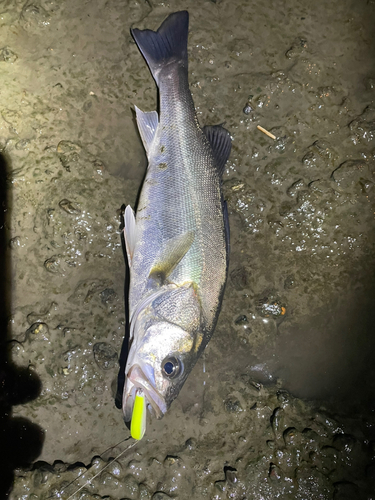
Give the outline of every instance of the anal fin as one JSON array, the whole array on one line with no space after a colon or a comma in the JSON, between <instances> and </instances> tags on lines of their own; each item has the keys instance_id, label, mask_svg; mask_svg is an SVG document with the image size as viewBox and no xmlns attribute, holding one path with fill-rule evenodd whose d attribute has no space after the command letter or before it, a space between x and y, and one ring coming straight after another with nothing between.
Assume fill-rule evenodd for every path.
<instances>
[{"instance_id":1,"label":"anal fin","mask_svg":"<svg viewBox=\"0 0 375 500\"><path fill-rule=\"evenodd\" d=\"M136 105L135 107L138 129L147 155L148 155L159 123L158 113L155 111L147 112L141 111Z\"/></svg>"},{"instance_id":2,"label":"anal fin","mask_svg":"<svg viewBox=\"0 0 375 500\"><path fill-rule=\"evenodd\" d=\"M134 212L130 205L127 205L124 215L124 235L127 255L128 263L129 267L131 267L136 241L136 222Z\"/></svg>"}]
</instances>

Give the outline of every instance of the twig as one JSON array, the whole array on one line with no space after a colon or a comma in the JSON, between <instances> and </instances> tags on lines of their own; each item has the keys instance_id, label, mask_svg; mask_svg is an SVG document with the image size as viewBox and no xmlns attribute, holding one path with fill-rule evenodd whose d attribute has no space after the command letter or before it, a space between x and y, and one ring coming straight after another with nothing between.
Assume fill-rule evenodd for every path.
<instances>
[{"instance_id":1,"label":"twig","mask_svg":"<svg viewBox=\"0 0 375 500\"><path fill-rule=\"evenodd\" d=\"M269 137L274 140L276 140L276 136L261 126L259 125L257 125L257 129L259 130Z\"/></svg>"}]
</instances>

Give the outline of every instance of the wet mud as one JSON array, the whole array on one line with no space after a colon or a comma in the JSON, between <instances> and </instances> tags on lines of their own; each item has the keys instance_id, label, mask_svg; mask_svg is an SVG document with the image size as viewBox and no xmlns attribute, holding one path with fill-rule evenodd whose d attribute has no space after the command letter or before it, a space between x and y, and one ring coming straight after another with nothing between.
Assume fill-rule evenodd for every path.
<instances>
[{"instance_id":1,"label":"wet mud","mask_svg":"<svg viewBox=\"0 0 375 500\"><path fill-rule=\"evenodd\" d=\"M375 488L375 341L373 319L375 260L375 41L373 35L375 7L374 1L249 3L241 1L172 2L62 1L3 2L0 6L1 39L0 56L0 186L2 206L0 246L1 304L1 496L17 500L63 498L98 499L294 499L373 500ZM227 287L217 329L205 352L167 415L161 421L149 420L145 438L135 446L115 404L118 365L125 328L124 284L125 266L121 236L122 205L134 205L147 163L131 108L135 104L145 111L156 109L156 87L130 35L130 27L155 29L169 13L185 8L190 12L189 75L191 89L201 125L224 123L234 142L224 178L224 194L228 204L231 233L231 257ZM276 136L275 141L258 130L259 124Z\"/></svg>"}]
</instances>

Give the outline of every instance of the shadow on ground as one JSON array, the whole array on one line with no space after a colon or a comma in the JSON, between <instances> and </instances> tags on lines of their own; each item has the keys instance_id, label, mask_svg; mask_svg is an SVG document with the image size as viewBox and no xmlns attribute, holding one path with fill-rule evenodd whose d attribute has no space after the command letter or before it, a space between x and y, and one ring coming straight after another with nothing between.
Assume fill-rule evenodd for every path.
<instances>
[{"instance_id":1,"label":"shadow on ground","mask_svg":"<svg viewBox=\"0 0 375 500\"><path fill-rule=\"evenodd\" d=\"M40 378L28 367L19 367L12 362L11 355L12 342L9 326L12 287L10 259L8 225L11 206L11 187L7 180L7 175L9 171L9 162L4 154L0 154L0 471L0 499L6 499L12 487L14 476L14 470L19 467L29 467L41 453L44 439L44 433L41 427L25 418L18 417L12 418L12 406L19 404L23 404L34 399L39 395L41 388Z\"/></svg>"}]
</instances>

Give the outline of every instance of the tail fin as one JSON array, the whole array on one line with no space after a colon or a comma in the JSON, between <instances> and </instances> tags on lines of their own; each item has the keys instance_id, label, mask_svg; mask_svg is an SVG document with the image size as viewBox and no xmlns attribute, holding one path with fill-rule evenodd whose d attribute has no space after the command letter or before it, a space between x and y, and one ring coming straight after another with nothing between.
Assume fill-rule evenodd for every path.
<instances>
[{"instance_id":1,"label":"tail fin","mask_svg":"<svg viewBox=\"0 0 375 500\"><path fill-rule=\"evenodd\" d=\"M181 11L172 14L165 20L156 32L146 29L147 30L132 29L131 33L139 49L143 55L157 84L158 84L158 75L161 68L167 64L174 62L182 64L187 69L187 47L188 31L189 15L187 11Z\"/></svg>"}]
</instances>

